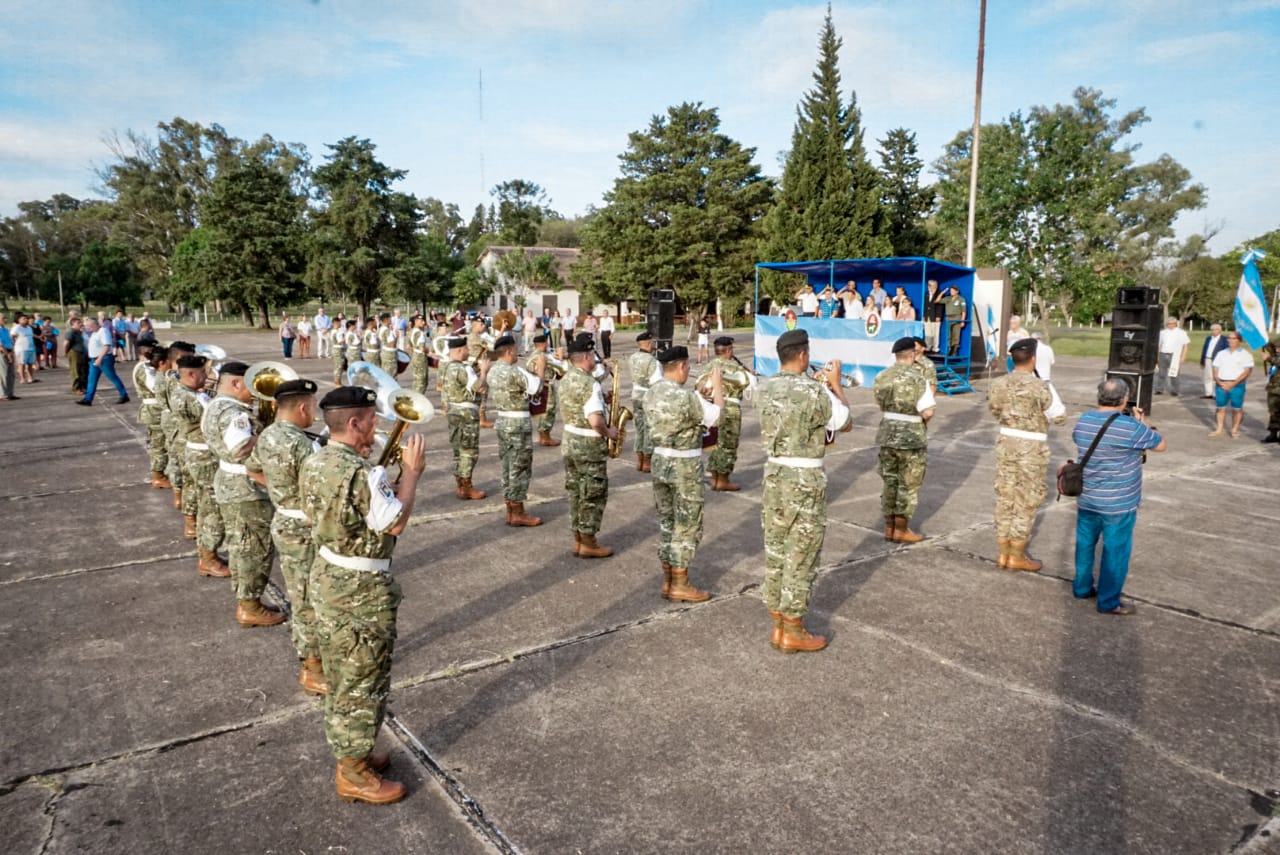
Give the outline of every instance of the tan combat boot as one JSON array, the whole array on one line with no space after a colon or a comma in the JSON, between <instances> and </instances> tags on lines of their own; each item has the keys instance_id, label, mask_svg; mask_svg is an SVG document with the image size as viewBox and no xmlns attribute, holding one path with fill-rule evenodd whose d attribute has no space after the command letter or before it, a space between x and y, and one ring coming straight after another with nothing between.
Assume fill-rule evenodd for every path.
<instances>
[{"instance_id":1,"label":"tan combat boot","mask_svg":"<svg viewBox=\"0 0 1280 855\"><path fill-rule=\"evenodd\" d=\"M404 784L383 779L371 767L367 758L341 758L338 763L335 777L337 796L347 802L359 801L374 804L390 804L401 800L405 794Z\"/></svg>"},{"instance_id":2,"label":"tan combat boot","mask_svg":"<svg viewBox=\"0 0 1280 855\"><path fill-rule=\"evenodd\" d=\"M891 515L884 516L885 524L884 540L888 541L895 541L895 523L896 517Z\"/></svg>"},{"instance_id":3,"label":"tan combat boot","mask_svg":"<svg viewBox=\"0 0 1280 855\"><path fill-rule=\"evenodd\" d=\"M182 488L174 486L173 489L173 505L174 509L181 510L182 504Z\"/></svg>"},{"instance_id":4,"label":"tan combat boot","mask_svg":"<svg viewBox=\"0 0 1280 855\"><path fill-rule=\"evenodd\" d=\"M1003 538L997 538L998 555L997 562L997 567L1004 569L1008 568L1008 562L1010 551L1010 540Z\"/></svg>"},{"instance_id":5,"label":"tan combat boot","mask_svg":"<svg viewBox=\"0 0 1280 855\"><path fill-rule=\"evenodd\" d=\"M1026 554L1027 541L1015 542L1010 541L1010 550L1005 568L1014 571L1038 572L1044 564Z\"/></svg>"},{"instance_id":6,"label":"tan combat boot","mask_svg":"<svg viewBox=\"0 0 1280 855\"><path fill-rule=\"evenodd\" d=\"M909 527L909 518L897 514L894 519L894 541L901 543L916 543L923 540L924 536L912 531Z\"/></svg>"},{"instance_id":7,"label":"tan combat boot","mask_svg":"<svg viewBox=\"0 0 1280 855\"><path fill-rule=\"evenodd\" d=\"M559 446L562 443L552 437L549 431L539 431L537 443L542 446L553 447Z\"/></svg>"},{"instance_id":8,"label":"tan combat boot","mask_svg":"<svg viewBox=\"0 0 1280 855\"><path fill-rule=\"evenodd\" d=\"M652 471L651 468L652 454L644 454L642 464L640 471L648 473Z\"/></svg>"},{"instance_id":9,"label":"tan combat boot","mask_svg":"<svg viewBox=\"0 0 1280 855\"><path fill-rule=\"evenodd\" d=\"M226 578L231 575L228 565L217 555L216 551L198 548L198 555L197 570L199 575L218 578Z\"/></svg>"},{"instance_id":10,"label":"tan combat boot","mask_svg":"<svg viewBox=\"0 0 1280 855\"><path fill-rule=\"evenodd\" d=\"M784 653L807 652L815 652L824 649L827 645L826 637L812 634L804 627L802 617L792 618L782 617L782 635L777 649Z\"/></svg>"},{"instance_id":11,"label":"tan combat boot","mask_svg":"<svg viewBox=\"0 0 1280 855\"><path fill-rule=\"evenodd\" d=\"M724 474L713 473L713 484L712 489L716 491L731 492L736 492L741 489L740 485L732 483L728 475Z\"/></svg>"},{"instance_id":12,"label":"tan combat boot","mask_svg":"<svg viewBox=\"0 0 1280 855\"><path fill-rule=\"evenodd\" d=\"M487 415L484 409L480 409L480 420L479 424L480 428L485 429L493 428L496 424L487 418Z\"/></svg>"},{"instance_id":13,"label":"tan combat boot","mask_svg":"<svg viewBox=\"0 0 1280 855\"><path fill-rule=\"evenodd\" d=\"M770 645L776 649L780 649L783 635L784 634L783 623L784 616L780 612L770 611L769 614L773 622L773 626L770 639Z\"/></svg>"},{"instance_id":14,"label":"tan combat boot","mask_svg":"<svg viewBox=\"0 0 1280 855\"><path fill-rule=\"evenodd\" d=\"M538 526L542 524L541 518L530 516L525 513L523 502L514 502L506 501L507 513L507 525L515 527L531 527Z\"/></svg>"},{"instance_id":15,"label":"tan combat boot","mask_svg":"<svg viewBox=\"0 0 1280 855\"><path fill-rule=\"evenodd\" d=\"M637 459L636 470L640 472L645 472L645 456L642 452L636 451L636 457Z\"/></svg>"},{"instance_id":16,"label":"tan combat boot","mask_svg":"<svg viewBox=\"0 0 1280 855\"><path fill-rule=\"evenodd\" d=\"M316 658L303 659L299 680L299 684L308 695L322 696L328 694L328 687L324 677L321 660Z\"/></svg>"},{"instance_id":17,"label":"tan combat boot","mask_svg":"<svg viewBox=\"0 0 1280 855\"><path fill-rule=\"evenodd\" d=\"M597 543L595 534L579 533L578 557L586 559L610 557L613 553L613 549L603 546Z\"/></svg>"},{"instance_id":18,"label":"tan combat boot","mask_svg":"<svg viewBox=\"0 0 1280 855\"><path fill-rule=\"evenodd\" d=\"M455 496L461 500L478 500L486 497L488 493L474 489L471 478L466 478L456 477L457 486Z\"/></svg>"},{"instance_id":19,"label":"tan combat boot","mask_svg":"<svg viewBox=\"0 0 1280 855\"><path fill-rule=\"evenodd\" d=\"M712 598L710 593L696 588L689 584L687 570L683 568L677 568L673 567L671 573L671 582L668 597L671 601L692 602L703 602Z\"/></svg>"},{"instance_id":20,"label":"tan combat boot","mask_svg":"<svg viewBox=\"0 0 1280 855\"><path fill-rule=\"evenodd\" d=\"M669 564L665 562L661 564L664 578L661 590L661 596L665 599L669 599L669 596L671 588L673 567Z\"/></svg>"},{"instance_id":21,"label":"tan combat boot","mask_svg":"<svg viewBox=\"0 0 1280 855\"><path fill-rule=\"evenodd\" d=\"M263 605L259 599L238 599L235 619L243 627L274 626L284 622L286 618L283 612Z\"/></svg>"},{"instance_id":22,"label":"tan combat boot","mask_svg":"<svg viewBox=\"0 0 1280 855\"><path fill-rule=\"evenodd\" d=\"M573 554L576 556L580 554L581 544L581 533L575 530L574 533L575 542L574 545Z\"/></svg>"},{"instance_id":23,"label":"tan combat boot","mask_svg":"<svg viewBox=\"0 0 1280 855\"><path fill-rule=\"evenodd\" d=\"M174 487L162 471L156 470L151 471L151 486L156 489L171 489Z\"/></svg>"},{"instance_id":24,"label":"tan combat boot","mask_svg":"<svg viewBox=\"0 0 1280 855\"><path fill-rule=\"evenodd\" d=\"M185 539L194 540L197 536L197 517L191 513L184 515L184 523L183 536Z\"/></svg>"}]
</instances>

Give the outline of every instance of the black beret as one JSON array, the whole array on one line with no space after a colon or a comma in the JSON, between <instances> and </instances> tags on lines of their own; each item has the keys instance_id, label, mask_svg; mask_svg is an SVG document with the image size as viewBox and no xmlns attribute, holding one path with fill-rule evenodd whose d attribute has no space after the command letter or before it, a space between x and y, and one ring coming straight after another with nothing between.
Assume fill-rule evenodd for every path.
<instances>
[{"instance_id":1,"label":"black beret","mask_svg":"<svg viewBox=\"0 0 1280 855\"><path fill-rule=\"evenodd\" d=\"M243 377L250 366L244 362L236 361L228 361L221 366L219 373L220 375L237 376Z\"/></svg>"},{"instance_id":2,"label":"black beret","mask_svg":"<svg viewBox=\"0 0 1280 855\"><path fill-rule=\"evenodd\" d=\"M534 336L532 340L534 344L541 343L546 343L548 340L548 335L545 333L541 333Z\"/></svg>"},{"instance_id":3,"label":"black beret","mask_svg":"<svg viewBox=\"0 0 1280 855\"><path fill-rule=\"evenodd\" d=\"M808 344L809 338L808 333L802 329L794 329L784 333L777 339L777 348L783 348Z\"/></svg>"},{"instance_id":4,"label":"black beret","mask_svg":"<svg viewBox=\"0 0 1280 855\"><path fill-rule=\"evenodd\" d=\"M924 347L928 347L926 340L918 336L916 336L911 339L919 346Z\"/></svg>"},{"instance_id":5,"label":"black beret","mask_svg":"<svg viewBox=\"0 0 1280 855\"><path fill-rule=\"evenodd\" d=\"M380 320L386 320L391 318L391 313L383 312L379 317Z\"/></svg>"},{"instance_id":6,"label":"black beret","mask_svg":"<svg viewBox=\"0 0 1280 855\"><path fill-rule=\"evenodd\" d=\"M515 345L515 341L514 337L508 334L504 334L495 341L493 346L495 350L506 347Z\"/></svg>"},{"instance_id":7,"label":"black beret","mask_svg":"<svg viewBox=\"0 0 1280 855\"><path fill-rule=\"evenodd\" d=\"M449 349L453 349L467 346L467 339L464 337L450 337L447 341L447 345Z\"/></svg>"},{"instance_id":8,"label":"black beret","mask_svg":"<svg viewBox=\"0 0 1280 855\"><path fill-rule=\"evenodd\" d=\"M569 354L584 353L590 353L594 352L594 340L589 336L578 336L569 344L567 349Z\"/></svg>"},{"instance_id":9,"label":"black beret","mask_svg":"<svg viewBox=\"0 0 1280 855\"><path fill-rule=\"evenodd\" d=\"M689 352L687 347L681 345L677 345L665 349L661 351L656 355L656 359L664 365L668 363L683 360L688 360L689 356Z\"/></svg>"},{"instance_id":10,"label":"black beret","mask_svg":"<svg viewBox=\"0 0 1280 855\"><path fill-rule=\"evenodd\" d=\"M1009 347L1010 352L1019 351L1029 351L1035 354L1038 342L1033 338L1025 338L1017 341Z\"/></svg>"},{"instance_id":11,"label":"black beret","mask_svg":"<svg viewBox=\"0 0 1280 855\"><path fill-rule=\"evenodd\" d=\"M714 341L714 346L721 347L732 346L734 343L734 339L729 336L719 336Z\"/></svg>"},{"instance_id":12,"label":"black beret","mask_svg":"<svg viewBox=\"0 0 1280 855\"><path fill-rule=\"evenodd\" d=\"M308 379L297 379L284 382L278 385L274 393L274 399L278 401L284 398L292 396L311 395L315 394L318 389L316 382Z\"/></svg>"},{"instance_id":13,"label":"black beret","mask_svg":"<svg viewBox=\"0 0 1280 855\"><path fill-rule=\"evenodd\" d=\"M370 408L376 406L377 394L374 390L360 386L342 386L332 390L323 397L319 405L322 410L354 408Z\"/></svg>"},{"instance_id":14,"label":"black beret","mask_svg":"<svg viewBox=\"0 0 1280 855\"><path fill-rule=\"evenodd\" d=\"M187 354L178 358L177 363L178 368L183 369L194 369L205 368L207 361L205 357L191 354Z\"/></svg>"},{"instance_id":15,"label":"black beret","mask_svg":"<svg viewBox=\"0 0 1280 855\"><path fill-rule=\"evenodd\" d=\"M897 354L906 351L914 351L916 344L914 337L904 337L895 341L892 347L892 353Z\"/></svg>"},{"instance_id":16,"label":"black beret","mask_svg":"<svg viewBox=\"0 0 1280 855\"><path fill-rule=\"evenodd\" d=\"M652 340L653 338L652 334L646 330L638 334L636 338L637 343L644 341Z\"/></svg>"},{"instance_id":17,"label":"black beret","mask_svg":"<svg viewBox=\"0 0 1280 855\"><path fill-rule=\"evenodd\" d=\"M176 350L188 353L195 353L195 345L189 342L179 340L175 340L169 344L170 350Z\"/></svg>"}]
</instances>

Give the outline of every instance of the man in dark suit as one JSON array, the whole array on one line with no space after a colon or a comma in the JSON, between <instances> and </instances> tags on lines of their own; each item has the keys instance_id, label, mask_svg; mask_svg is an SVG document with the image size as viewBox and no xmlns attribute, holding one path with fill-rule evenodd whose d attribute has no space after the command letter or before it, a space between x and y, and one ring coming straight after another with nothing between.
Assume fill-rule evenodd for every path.
<instances>
[{"instance_id":1,"label":"man in dark suit","mask_svg":"<svg viewBox=\"0 0 1280 855\"><path fill-rule=\"evenodd\" d=\"M1213 398L1214 385L1212 373L1212 363L1215 356L1221 351L1227 348L1227 340L1223 333L1221 325L1214 323L1210 329L1210 333L1204 340L1200 361L1203 377L1203 393L1201 397L1206 399Z\"/></svg>"}]
</instances>

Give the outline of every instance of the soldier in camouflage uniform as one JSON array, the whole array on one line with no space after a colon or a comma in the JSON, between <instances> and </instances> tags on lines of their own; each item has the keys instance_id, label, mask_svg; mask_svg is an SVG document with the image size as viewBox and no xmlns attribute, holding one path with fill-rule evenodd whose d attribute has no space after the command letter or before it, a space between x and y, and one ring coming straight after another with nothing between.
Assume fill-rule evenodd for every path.
<instances>
[{"instance_id":1,"label":"soldier in camouflage uniform","mask_svg":"<svg viewBox=\"0 0 1280 855\"><path fill-rule=\"evenodd\" d=\"M407 341L411 358L411 389L421 394L426 394L428 386L428 365L426 349L429 341L425 324L425 318L416 315L413 319L413 325L408 334Z\"/></svg>"},{"instance_id":2,"label":"soldier in camouflage uniform","mask_svg":"<svg viewBox=\"0 0 1280 855\"><path fill-rule=\"evenodd\" d=\"M734 492L741 490L740 486L730 481L736 464L741 434L742 412L741 405L743 393L755 386L755 377L733 357L733 337L721 336L714 340L715 358L710 361L709 365L719 370L725 390L725 407L719 424L717 443L707 462L707 468L712 477L712 490Z\"/></svg>"},{"instance_id":3,"label":"soldier in camouflage uniform","mask_svg":"<svg viewBox=\"0 0 1280 855\"><path fill-rule=\"evenodd\" d=\"M1266 389L1268 416L1267 436L1262 439L1263 443L1280 443L1280 335L1272 337L1262 349L1264 358L1263 369L1268 377Z\"/></svg>"},{"instance_id":4,"label":"soldier in camouflage uniform","mask_svg":"<svg viewBox=\"0 0 1280 855\"><path fill-rule=\"evenodd\" d=\"M928 384L930 389L936 392L938 388L936 367L931 359L927 355L928 348L925 340L919 337L913 337L916 347L916 359L912 365L922 374Z\"/></svg>"},{"instance_id":5,"label":"soldier in camouflage uniform","mask_svg":"<svg viewBox=\"0 0 1280 855\"><path fill-rule=\"evenodd\" d=\"M268 493L275 510L270 529L271 539L280 557L280 565L291 607L291 638L301 664L299 684L308 694L321 695L327 692L316 635L314 611L309 592L309 579L315 553L310 524L303 511L299 480L302 464L321 446L303 431L310 427L317 413L316 398L317 384L311 380L297 379L283 382L275 389L276 414L273 422L263 430L245 464L249 471L260 471L265 479Z\"/></svg>"},{"instance_id":6,"label":"soldier in camouflage uniform","mask_svg":"<svg viewBox=\"0 0 1280 855\"><path fill-rule=\"evenodd\" d=\"M1065 408L1050 385L1035 375L1037 340L1027 337L1014 343L1009 350L1014 366L1011 372L991 382L988 401L989 409L1000 425L996 451L997 468L995 481L996 503L994 516L998 550L997 566L1012 571L1038 571L1043 565L1025 553L1037 512L1046 495L1046 477L1050 454L1047 431L1050 419L1056 424L1065 423Z\"/></svg>"},{"instance_id":7,"label":"soldier in camouflage uniform","mask_svg":"<svg viewBox=\"0 0 1280 855\"><path fill-rule=\"evenodd\" d=\"M339 319L335 319L332 324L332 328L326 333L330 336L331 354L333 369L333 381L335 385L343 385L347 366L347 352L346 348L348 327L349 322L344 322Z\"/></svg>"},{"instance_id":8,"label":"soldier in camouflage uniform","mask_svg":"<svg viewBox=\"0 0 1280 855\"><path fill-rule=\"evenodd\" d=\"M799 328L782 334L776 343L781 372L761 382L754 398L761 420L761 441L767 456L763 485L762 520L766 558L763 598L773 621L771 644L782 652L811 652L825 648L826 638L809 634L804 624L826 527L826 476L822 467L827 432L848 431L853 424L840 382L840 363L833 362L824 368L825 387L808 376L810 360L807 332Z\"/></svg>"},{"instance_id":9,"label":"soldier in camouflage uniform","mask_svg":"<svg viewBox=\"0 0 1280 855\"><path fill-rule=\"evenodd\" d=\"M336 790L342 800L383 804L403 799L405 788L379 776L391 761L387 754L373 751L389 694L391 657L396 636L396 613L402 598L400 586L389 573L396 537L403 532L412 513L418 481L423 471L423 438L413 434L402 443L401 480L393 491L380 467L371 466L368 460L376 430L375 392L361 387L345 387L329 392L320 403L330 435L329 443L302 463L299 485L317 553L311 572L309 596L315 610L317 636L328 691L323 702L326 739L337 761Z\"/></svg>"},{"instance_id":10,"label":"soldier in camouflage uniform","mask_svg":"<svg viewBox=\"0 0 1280 855\"><path fill-rule=\"evenodd\" d=\"M215 499L223 511L229 547L229 561L237 604L235 618L238 624L248 627L277 625L285 620L284 612L261 604L260 598L266 587L274 555L270 526L274 512L261 471L251 470L245 465L258 440L250 407L253 397L243 378L249 366L242 362L228 362L221 367L216 396L206 408L202 424L205 441L218 460L214 484Z\"/></svg>"},{"instance_id":11,"label":"soldier in camouflage uniform","mask_svg":"<svg viewBox=\"0 0 1280 855\"><path fill-rule=\"evenodd\" d=\"M183 511L190 500L195 506L193 512L186 515L186 531L190 531L196 540L198 553L197 570L200 575L223 578L230 575L229 569L216 553L224 538L225 530L222 514L214 495L214 482L217 464L204 438L201 423L210 400L205 390L207 360L202 356L186 355L178 359L179 379L170 384L168 394L178 437L175 449L183 448L185 454Z\"/></svg>"},{"instance_id":12,"label":"soldier in camouflage uniform","mask_svg":"<svg viewBox=\"0 0 1280 855\"><path fill-rule=\"evenodd\" d=\"M548 447L560 446L560 441L551 437L551 431L555 423L558 405L555 386L550 380L555 371L552 361L553 357L548 351L548 335L544 333L532 337L534 349L526 360L525 367L531 373L537 373L539 362L545 363L548 367L544 371L544 382L542 387L546 398L546 410L536 417L537 444ZM559 371L563 371L564 363L557 361L560 366Z\"/></svg>"},{"instance_id":13,"label":"soldier in camouflage uniform","mask_svg":"<svg viewBox=\"0 0 1280 855\"><path fill-rule=\"evenodd\" d=\"M688 578L688 570L703 533L702 435L704 426L715 425L723 415L724 394L718 367L713 366L710 372L711 402L683 385L689 377L688 349L682 345L663 350L657 358L662 367L663 377L648 389L643 399L648 410L648 425L653 441L652 479L655 502L660 524L660 543L658 555L663 571L662 597L676 601L701 602L710 598L710 594L691 585Z\"/></svg>"},{"instance_id":14,"label":"soldier in camouflage uniform","mask_svg":"<svg viewBox=\"0 0 1280 855\"><path fill-rule=\"evenodd\" d=\"M361 337L361 344L362 348L361 359L376 365L380 365L380 352L381 348L378 321L374 318L368 318L365 322L365 328Z\"/></svg>"},{"instance_id":15,"label":"soldier in camouflage uniform","mask_svg":"<svg viewBox=\"0 0 1280 855\"><path fill-rule=\"evenodd\" d=\"M472 476L478 458L480 421L477 399L484 391L490 363L486 360L481 363L478 374L474 367L466 361L467 344L465 338L453 337L448 340L450 360L442 366L440 373L442 386L441 393L445 405L449 430L449 440L453 453L456 488L455 495L460 500L476 500L485 498L487 494L473 487Z\"/></svg>"},{"instance_id":16,"label":"soldier in camouflage uniform","mask_svg":"<svg viewBox=\"0 0 1280 855\"><path fill-rule=\"evenodd\" d=\"M909 522L916 509L919 489L925 474L927 441L926 424L933 414L935 404L933 393L919 369L915 368L916 344L913 338L901 338L892 345L896 363L877 374L873 389L882 417L876 440L880 447L878 471L884 483L881 501L885 524L885 540L902 543L917 543L924 537L910 529Z\"/></svg>"},{"instance_id":17,"label":"soldier in camouflage uniform","mask_svg":"<svg viewBox=\"0 0 1280 855\"><path fill-rule=\"evenodd\" d=\"M637 351L630 356L628 362L632 384L632 406L635 435L635 449L637 457L637 471L650 472L652 467L653 444L650 434L647 417L644 411L644 402L648 389L662 377L662 369L653 354L654 342L652 334L645 330L636 337Z\"/></svg>"},{"instance_id":18,"label":"soldier in camouflage uniform","mask_svg":"<svg viewBox=\"0 0 1280 855\"><path fill-rule=\"evenodd\" d=\"M363 361L363 355L362 350L363 338L356 320L352 319L346 322L345 345L345 352L346 368L358 361Z\"/></svg>"},{"instance_id":19,"label":"soldier in camouflage uniform","mask_svg":"<svg viewBox=\"0 0 1280 855\"><path fill-rule=\"evenodd\" d=\"M575 536L574 554L582 558L603 558L613 554L613 550L598 543L596 539L608 498L608 440L617 438L617 430L608 424L601 387L592 374L596 367L594 344L590 335L576 337L569 345L569 367L557 385L557 394L562 405L565 422L562 456L565 468L565 488L569 498L570 524Z\"/></svg>"},{"instance_id":20,"label":"soldier in camouflage uniform","mask_svg":"<svg viewBox=\"0 0 1280 855\"><path fill-rule=\"evenodd\" d=\"M167 349L158 346L150 347L143 346L139 350L140 359L133 370L132 377L137 396L140 401L138 420L148 430L148 447L151 487L158 489L171 489L173 485L163 473L169 463L165 436L161 426L161 409L155 391L155 383L161 367L167 360Z\"/></svg>"},{"instance_id":21,"label":"soldier in camouflage uniform","mask_svg":"<svg viewBox=\"0 0 1280 855\"><path fill-rule=\"evenodd\" d=\"M194 519L197 511L195 491L184 493L183 486L185 479L185 444L179 435L177 422L173 415L169 391L180 382L177 366L179 357L194 354L194 345L181 341L175 341L168 347L168 359L154 379L153 392L158 404L161 431L164 435L168 458L165 474L173 486L173 507ZM193 539L196 534L193 526L188 538Z\"/></svg>"},{"instance_id":22,"label":"soldier in camouflage uniform","mask_svg":"<svg viewBox=\"0 0 1280 855\"><path fill-rule=\"evenodd\" d=\"M380 316L380 325L377 330L380 350L380 368L394 378L398 373L397 332L392 325L391 314L383 312Z\"/></svg>"},{"instance_id":23,"label":"soldier in camouflage uniform","mask_svg":"<svg viewBox=\"0 0 1280 855\"><path fill-rule=\"evenodd\" d=\"M484 341L485 323L481 318L477 317L471 321L470 330L466 337L467 359L476 370L480 371L481 356L487 349ZM479 391L476 400L478 407L480 428L492 428L496 424L487 418L487 388Z\"/></svg>"},{"instance_id":24,"label":"soldier in camouflage uniform","mask_svg":"<svg viewBox=\"0 0 1280 855\"><path fill-rule=\"evenodd\" d=\"M524 503L527 496L532 466L532 430L528 396L537 394L543 385L545 374L545 355L532 374L518 365L515 338L506 333L495 342L494 353L496 359L488 373L487 382L497 409L496 430L498 438L504 496L507 510L507 526L540 526L542 519L525 514Z\"/></svg>"}]
</instances>

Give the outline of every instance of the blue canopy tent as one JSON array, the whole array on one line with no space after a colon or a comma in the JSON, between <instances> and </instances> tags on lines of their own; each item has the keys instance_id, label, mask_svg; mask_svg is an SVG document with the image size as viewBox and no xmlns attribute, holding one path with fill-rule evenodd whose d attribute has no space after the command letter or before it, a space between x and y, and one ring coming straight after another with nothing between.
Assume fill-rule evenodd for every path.
<instances>
[{"instance_id":1,"label":"blue canopy tent","mask_svg":"<svg viewBox=\"0 0 1280 855\"><path fill-rule=\"evenodd\" d=\"M960 331L958 352L950 355L945 351L932 357L939 368L939 388L948 393L973 390L968 384L975 269L923 257L880 258L791 262L761 262L756 264L755 306L760 306L760 269L802 275L818 293L829 285L836 291L853 281L862 300L870 293L873 279L879 279L891 297L900 286L916 308L918 321L885 321L869 330L862 319L799 317L793 326L807 330L811 339L811 354L816 362L840 358L847 372L857 374L861 382L869 384L878 372L893 362L891 347L894 340L903 336L923 336L927 281L936 279L942 292L955 285L966 302L967 310ZM784 316L757 314L755 326L755 368L765 375L777 372L776 340L789 326ZM950 324L943 322L939 341L947 342Z\"/></svg>"}]
</instances>

